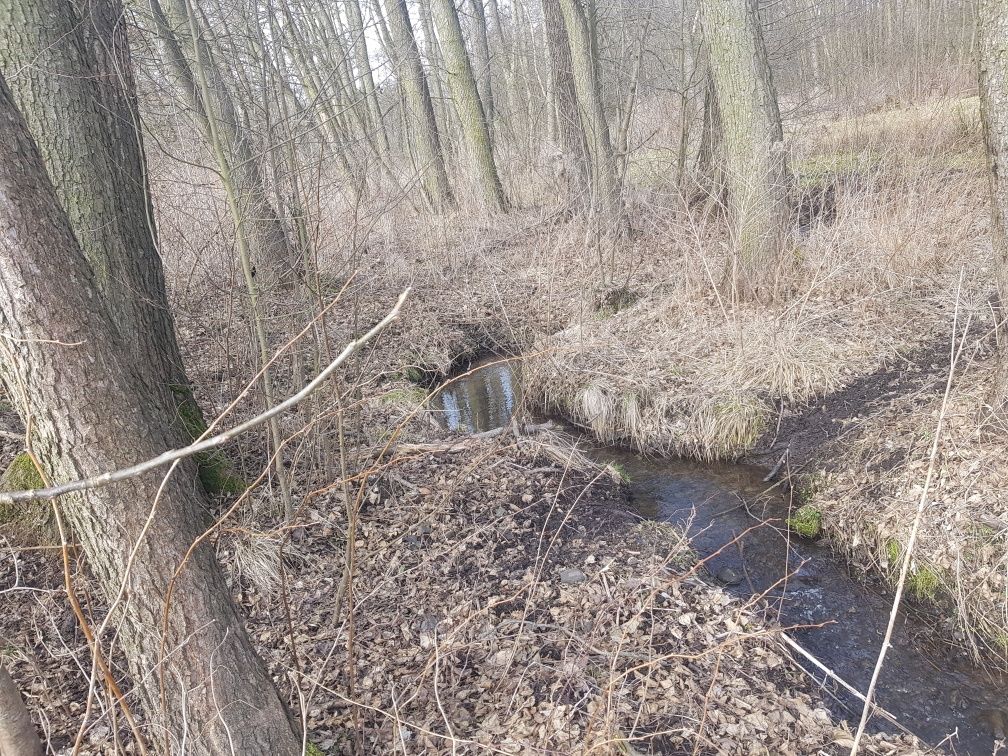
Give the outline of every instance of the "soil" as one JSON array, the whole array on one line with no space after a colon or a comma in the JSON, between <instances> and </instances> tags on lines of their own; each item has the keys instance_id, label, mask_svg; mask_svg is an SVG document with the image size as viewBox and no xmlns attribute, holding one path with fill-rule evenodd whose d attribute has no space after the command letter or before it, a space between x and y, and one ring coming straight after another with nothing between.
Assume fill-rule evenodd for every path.
<instances>
[{"instance_id":1,"label":"soil","mask_svg":"<svg viewBox=\"0 0 1008 756\"><path fill-rule=\"evenodd\" d=\"M944 383L948 371L949 338L943 335L909 355L883 366L877 371L859 377L839 390L801 405L784 407L777 414L776 423L765 432L753 451L743 455L742 460L771 466L786 451L789 465L794 471L817 463L829 466L827 450L834 450L845 434L858 427L858 423L888 404L895 398L929 390Z\"/></svg>"}]
</instances>

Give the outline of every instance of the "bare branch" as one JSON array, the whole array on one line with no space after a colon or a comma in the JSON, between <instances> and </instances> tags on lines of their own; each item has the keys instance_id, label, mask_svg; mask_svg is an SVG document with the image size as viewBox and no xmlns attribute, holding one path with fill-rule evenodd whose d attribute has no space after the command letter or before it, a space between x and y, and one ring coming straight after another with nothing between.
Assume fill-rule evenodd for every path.
<instances>
[{"instance_id":1,"label":"bare branch","mask_svg":"<svg viewBox=\"0 0 1008 756\"><path fill-rule=\"evenodd\" d=\"M12 503L36 501L51 499L67 494L100 487L141 475L168 464L223 445L238 436L266 422L299 404L317 389L351 356L392 322L398 315L409 292L408 288L400 296L395 305L383 319L361 337L350 342L334 360L300 391L263 413L221 434L160 455L129 467L47 488L13 492L0 493L0 503Z\"/></svg>"}]
</instances>

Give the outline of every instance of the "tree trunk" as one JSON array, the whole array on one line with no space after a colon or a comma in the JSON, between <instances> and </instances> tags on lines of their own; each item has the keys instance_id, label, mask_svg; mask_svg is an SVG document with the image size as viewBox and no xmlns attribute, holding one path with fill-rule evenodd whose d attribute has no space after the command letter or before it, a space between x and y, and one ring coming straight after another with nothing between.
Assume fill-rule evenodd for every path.
<instances>
[{"instance_id":1,"label":"tree trunk","mask_svg":"<svg viewBox=\"0 0 1008 756\"><path fill-rule=\"evenodd\" d=\"M585 132L578 109L577 94L574 81L570 47L559 0L542 0L542 6L547 45L550 59L550 78L557 128L558 146L561 162L558 170L566 195L565 199L569 202L584 192L589 180L588 148Z\"/></svg>"},{"instance_id":2,"label":"tree trunk","mask_svg":"<svg viewBox=\"0 0 1008 756\"><path fill-rule=\"evenodd\" d=\"M493 89L490 63L491 59L488 36L486 16L483 0L470 0L473 13L475 62L475 73L478 84L480 99L482 103L488 126L492 135L494 130L496 111Z\"/></svg>"},{"instance_id":3,"label":"tree trunk","mask_svg":"<svg viewBox=\"0 0 1008 756\"><path fill-rule=\"evenodd\" d=\"M727 204L723 151L723 127L715 87L708 63L705 78L701 132L695 171L698 195L691 199L691 204L704 203L711 203L717 211L722 212Z\"/></svg>"},{"instance_id":4,"label":"tree trunk","mask_svg":"<svg viewBox=\"0 0 1008 756\"><path fill-rule=\"evenodd\" d=\"M560 0L571 56L573 76L582 123L588 143L592 169L592 204L595 211L601 210L620 218L624 217L610 135L601 99L601 92L589 18L590 7L587 12L582 4L591 0Z\"/></svg>"},{"instance_id":5,"label":"tree trunk","mask_svg":"<svg viewBox=\"0 0 1008 756\"><path fill-rule=\"evenodd\" d=\"M760 30L756 0L702 0L700 5L712 76L722 128L722 144L733 238L733 253L728 273L733 295L742 299L768 295L776 283L786 256L790 214L787 198L790 179L784 154L781 129L775 94Z\"/></svg>"},{"instance_id":6,"label":"tree trunk","mask_svg":"<svg viewBox=\"0 0 1008 756\"><path fill-rule=\"evenodd\" d=\"M373 126L377 134L379 146L387 153L389 149L388 140L377 95L360 4L360 0L348 0L345 4L349 26L349 30L353 43L355 61L357 68L357 78L362 84Z\"/></svg>"},{"instance_id":7,"label":"tree trunk","mask_svg":"<svg viewBox=\"0 0 1008 756\"><path fill-rule=\"evenodd\" d=\"M508 204L496 167L488 124L469 57L465 46L458 14L453 0L431 0L441 48L444 56L453 103L461 121L463 134L476 170L485 200L493 209L506 209Z\"/></svg>"},{"instance_id":8,"label":"tree trunk","mask_svg":"<svg viewBox=\"0 0 1008 756\"><path fill-rule=\"evenodd\" d=\"M132 358L150 365L156 388L167 392L172 385L188 388L166 294L160 256L155 241L147 178L142 161L142 147L125 29L117 2L95 2L88 5L86 23L67 0L3 0L0 4L0 24L8 31L0 37L0 65L46 163L46 168L95 277L97 287Z\"/></svg>"},{"instance_id":9,"label":"tree trunk","mask_svg":"<svg viewBox=\"0 0 1008 756\"><path fill-rule=\"evenodd\" d=\"M19 691L4 665L0 661L0 756L41 756L45 752L41 741L32 724L30 716Z\"/></svg>"},{"instance_id":10,"label":"tree trunk","mask_svg":"<svg viewBox=\"0 0 1008 756\"><path fill-rule=\"evenodd\" d=\"M204 541L187 554L202 532L206 506L194 484L195 468L188 462L177 467L159 491L164 471L65 498L59 502L107 599L115 608L116 638L145 707L150 732L165 738L162 750L195 754L252 753L301 754L301 738L267 671L251 645L210 544ZM127 466L170 449L174 438L149 395L149 366L129 358L96 287L95 279L45 171L44 163L4 83L0 78L0 141L7 158L0 161L0 327L6 335L0 380L32 431L32 443L51 482L63 482ZM126 601L116 602L122 585Z\"/></svg>"},{"instance_id":11,"label":"tree trunk","mask_svg":"<svg viewBox=\"0 0 1008 756\"><path fill-rule=\"evenodd\" d=\"M429 89L423 70L419 52L409 16L406 0L384 0L387 22L394 49L390 51L405 95L408 123L425 197L429 204L436 208L454 207L454 199L448 179Z\"/></svg>"},{"instance_id":12,"label":"tree trunk","mask_svg":"<svg viewBox=\"0 0 1008 756\"><path fill-rule=\"evenodd\" d=\"M1005 341L1005 321L1008 310L1008 181L1008 11L1000 0L979 0L977 27L979 34L979 82L980 104L989 170L989 180L991 203L991 238L998 295L997 318L997 331L999 335L1000 365L991 405L996 415L1003 415L1008 397L1008 345Z\"/></svg>"},{"instance_id":13,"label":"tree trunk","mask_svg":"<svg viewBox=\"0 0 1008 756\"><path fill-rule=\"evenodd\" d=\"M273 278L284 279L300 267L292 258L285 227L269 201L266 186L250 135L243 125L230 93L213 63L205 41L189 34L187 0L168 0L163 8L158 0L151 0L150 7L154 30L164 46L165 59L176 78L179 90L191 103L207 144L211 142L211 120L226 148L227 168L235 184L255 262L263 272L263 281ZM203 99L193 68L197 62L205 71L214 71L209 99Z\"/></svg>"},{"instance_id":14,"label":"tree trunk","mask_svg":"<svg viewBox=\"0 0 1008 756\"><path fill-rule=\"evenodd\" d=\"M86 22L68 0L3 0L0 4L0 24L11 32L0 37L0 69L13 81L12 93L45 160L47 171L95 277L96 285L131 360L147 365L151 391L166 418L176 418L178 444L190 442L207 427L184 370L167 295L151 205L129 50L122 8L118 0L91 0L86 7ZM209 492L217 494L244 485L229 472L226 458L219 452L200 458L201 479Z\"/></svg>"}]
</instances>

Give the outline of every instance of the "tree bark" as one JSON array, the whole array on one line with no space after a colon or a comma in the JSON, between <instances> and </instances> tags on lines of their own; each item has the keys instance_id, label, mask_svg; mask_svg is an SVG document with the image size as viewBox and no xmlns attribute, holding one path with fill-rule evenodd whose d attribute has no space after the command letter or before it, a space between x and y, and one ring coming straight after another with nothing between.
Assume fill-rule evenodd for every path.
<instances>
[{"instance_id":1,"label":"tree bark","mask_svg":"<svg viewBox=\"0 0 1008 756\"><path fill-rule=\"evenodd\" d=\"M624 217L608 123L603 109L598 71L589 18L591 10L582 4L591 0L560 0L571 56L573 76L581 118L591 157L592 177L592 204L595 211L602 210L621 219Z\"/></svg>"},{"instance_id":2,"label":"tree bark","mask_svg":"<svg viewBox=\"0 0 1008 756\"><path fill-rule=\"evenodd\" d=\"M41 741L33 726L28 711L17 687L4 665L0 661L0 756L42 756L44 749Z\"/></svg>"},{"instance_id":3,"label":"tree bark","mask_svg":"<svg viewBox=\"0 0 1008 756\"><path fill-rule=\"evenodd\" d=\"M186 375L174 328L155 231L125 22L119 0L86 0L79 9L66 0L0 0L0 24L10 32L0 37L0 69L11 78L13 95L45 160L47 171L95 277L96 285L131 360L147 365L151 392L166 418L174 418L178 443L188 443L207 427ZM201 477L209 493L222 493L244 485L231 474L225 455L217 453L200 458Z\"/></svg>"},{"instance_id":4,"label":"tree bark","mask_svg":"<svg viewBox=\"0 0 1008 756\"><path fill-rule=\"evenodd\" d=\"M733 253L728 274L734 297L743 299L768 295L775 284L786 256L790 214L787 197L790 180L785 157L775 93L761 33L756 0L703 0L700 4L710 66L722 128L722 145L733 237Z\"/></svg>"},{"instance_id":5,"label":"tree bark","mask_svg":"<svg viewBox=\"0 0 1008 756\"><path fill-rule=\"evenodd\" d=\"M3 0L0 4L0 24L8 31L0 37L0 65L46 163L46 168L95 277L98 289L132 358L150 365L159 392L179 385L190 396L167 299L161 261L157 247L138 116L133 87L128 43L118 2L85 2L86 19L66 0Z\"/></svg>"},{"instance_id":6,"label":"tree bark","mask_svg":"<svg viewBox=\"0 0 1008 756\"><path fill-rule=\"evenodd\" d=\"M301 754L301 738L269 675L250 642L210 545L205 541L186 554L202 532L206 506L194 482L195 468L189 463L180 465L159 490L163 474L151 474L61 500L60 504L110 605L124 586L126 599L116 609L117 640L146 709L150 732L165 736L165 750L197 754L240 753ZM4 82L0 79L0 232L0 328L5 334L0 380L32 431L32 443L52 482L62 482L126 466L170 449L174 436L149 398L147 366L130 359L97 290L95 279L45 171L43 160Z\"/></svg>"},{"instance_id":7,"label":"tree bark","mask_svg":"<svg viewBox=\"0 0 1008 756\"><path fill-rule=\"evenodd\" d=\"M406 0L384 0L387 22L394 49L390 53L399 76L407 104L407 116L416 159L426 200L434 208L454 207L454 199L448 179L439 135L430 94L409 16Z\"/></svg>"},{"instance_id":8,"label":"tree bark","mask_svg":"<svg viewBox=\"0 0 1008 756\"><path fill-rule=\"evenodd\" d=\"M574 81L570 47L559 0L542 0L543 19L550 60L550 80L557 127L558 147L562 163L560 170L566 195L565 199L569 202L584 192L589 180L588 146L578 107L577 94Z\"/></svg>"},{"instance_id":9,"label":"tree bark","mask_svg":"<svg viewBox=\"0 0 1008 756\"><path fill-rule=\"evenodd\" d=\"M1003 415L1008 397L1008 349L1003 338L1006 334L1005 321L1008 310L1008 200L1008 10L1000 0L979 0L977 26L979 36L979 83L980 105L989 171L989 183L991 202L991 238L993 258L998 293L997 328L1000 338L999 369L991 403L996 415Z\"/></svg>"},{"instance_id":10,"label":"tree bark","mask_svg":"<svg viewBox=\"0 0 1008 756\"><path fill-rule=\"evenodd\" d=\"M488 123L464 40L458 14L453 0L432 0L433 9L440 43L444 56L453 103L462 125L463 134L475 167L485 200L493 209L501 210L507 208L508 204L499 176L493 154L493 148Z\"/></svg>"}]
</instances>

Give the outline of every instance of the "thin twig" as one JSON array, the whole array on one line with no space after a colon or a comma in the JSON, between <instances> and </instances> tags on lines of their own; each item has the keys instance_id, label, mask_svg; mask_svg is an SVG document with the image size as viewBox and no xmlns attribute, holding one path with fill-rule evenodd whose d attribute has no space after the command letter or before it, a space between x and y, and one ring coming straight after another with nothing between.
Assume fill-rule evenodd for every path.
<instances>
[{"instance_id":1,"label":"thin twig","mask_svg":"<svg viewBox=\"0 0 1008 756\"><path fill-rule=\"evenodd\" d=\"M384 318L362 337L350 342L336 358L314 379L301 390L265 412L221 434L160 455L135 465L95 476L41 489L0 493L0 503L9 504L50 499L67 494L96 488L138 476L171 463L220 446L298 405L328 379L342 363L396 318L409 292L408 288L399 298L396 304Z\"/></svg>"},{"instance_id":2,"label":"thin twig","mask_svg":"<svg viewBox=\"0 0 1008 756\"><path fill-rule=\"evenodd\" d=\"M785 632L781 632L780 637L791 649L797 652L813 664L819 670L844 688L848 692L863 702L867 702L866 696L828 667L798 643ZM899 722L895 716L876 703L870 703L873 710L905 733L917 737L915 733ZM799 663L799 668L804 669Z\"/></svg>"},{"instance_id":3,"label":"thin twig","mask_svg":"<svg viewBox=\"0 0 1008 756\"><path fill-rule=\"evenodd\" d=\"M961 289L963 275L961 271L953 322L953 337L950 352L950 365L941 407L930 452L928 468L903 558L899 577L885 634L867 691L859 725L851 747L850 756L856 756L863 735L872 710L871 703L893 632L899 610L913 552L934 474L940 439L943 428L956 366L965 338L956 351L956 338L959 307L959 293ZM969 318L965 330L969 328Z\"/></svg>"}]
</instances>

